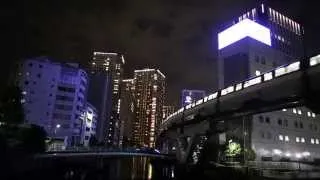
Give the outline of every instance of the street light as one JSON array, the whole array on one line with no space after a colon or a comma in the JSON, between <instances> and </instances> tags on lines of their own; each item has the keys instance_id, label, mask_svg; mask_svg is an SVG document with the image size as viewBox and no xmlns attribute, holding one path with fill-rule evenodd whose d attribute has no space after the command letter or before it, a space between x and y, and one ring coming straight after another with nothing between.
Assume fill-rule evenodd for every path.
<instances>
[{"instance_id":1,"label":"street light","mask_svg":"<svg viewBox=\"0 0 320 180\"><path fill-rule=\"evenodd\" d=\"M54 131L54 135L56 136L57 130L58 129L62 126L59 124L57 124Z\"/></svg>"}]
</instances>

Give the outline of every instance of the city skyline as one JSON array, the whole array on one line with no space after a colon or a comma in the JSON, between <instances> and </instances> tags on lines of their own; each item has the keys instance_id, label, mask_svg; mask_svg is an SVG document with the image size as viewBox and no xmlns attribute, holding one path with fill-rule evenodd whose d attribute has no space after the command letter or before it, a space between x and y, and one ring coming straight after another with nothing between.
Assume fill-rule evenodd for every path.
<instances>
[{"instance_id":1,"label":"city skyline","mask_svg":"<svg viewBox=\"0 0 320 180\"><path fill-rule=\"evenodd\" d=\"M212 34L217 31L220 24L230 19L236 15L244 13L247 7L253 7L256 3L252 1L222 2L211 2L204 0L200 2L178 2L174 3L155 1L148 4L151 9L159 9L160 14L147 11L142 16L138 15L136 6L131 6L129 2L121 2L126 10L133 10L124 13L117 4L106 5L102 1L85 7L89 15L89 19L84 18L80 13L84 8L82 4L77 4L71 10L71 15L64 8L60 9L65 13L57 14L49 11L41 20L33 15L44 15L37 8L29 6L31 14L26 14L25 18L39 23L39 25L30 24L28 20L24 27L34 29L24 35L28 39L18 47L14 46L11 51L17 52L8 54L8 59L14 60L45 55L59 59L68 59L86 65L93 51L110 51L123 52L128 60L125 67L125 78L130 77L133 70L146 67L153 68L160 68L167 75L169 94L168 98L171 104L179 105L179 100L175 99L182 88L201 89L211 91L215 88L212 84L216 79L212 72L215 67L216 57L216 43L215 38ZM315 45L319 40L317 32L318 24L311 18L314 6L305 4L301 1L280 2L270 1L272 7L276 10L294 18L306 28L306 42L308 54L312 56L319 48ZM49 32L50 27L57 23L52 17L65 20L55 27L57 31ZM110 8L120 9L120 12L102 11ZM132 14L126 21L115 21L121 17L127 17ZM191 6L195 6L195 10L191 13L187 9ZM44 3L37 6L46 8L51 7ZM89 27L88 31L83 32L80 27ZM92 11L97 6L101 7L100 11ZM114 26L106 26L108 23L114 23ZM164 10L167 6L171 7L168 11ZM68 32L61 34L64 28ZM8 72L5 68L2 73ZM175 10L178 6L183 8ZM154 39L157 43L152 43ZM57 18L61 16L66 18Z\"/></svg>"}]
</instances>

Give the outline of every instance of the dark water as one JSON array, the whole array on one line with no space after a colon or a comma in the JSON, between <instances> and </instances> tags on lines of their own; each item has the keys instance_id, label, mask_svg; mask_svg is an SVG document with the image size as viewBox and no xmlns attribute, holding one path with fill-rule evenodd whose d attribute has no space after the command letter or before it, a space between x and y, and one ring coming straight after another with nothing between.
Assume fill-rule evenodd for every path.
<instances>
[{"instance_id":1,"label":"dark water","mask_svg":"<svg viewBox=\"0 0 320 180\"><path fill-rule=\"evenodd\" d=\"M56 180L84 180L95 179L99 180L118 179L142 179L146 180L153 179L176 179L175 174L175 166L173 161L165 159L144 157L135 156L137 157L114 158L96 157L78 157L74 158L70 157L66 158L58 157L60 158L40 158L33 161L35 162L30 162L30 167L32 163L32 168L29 169L16 175L14 179L20 179L45 180L49 179Z\"/></svg>"}]
</instances>

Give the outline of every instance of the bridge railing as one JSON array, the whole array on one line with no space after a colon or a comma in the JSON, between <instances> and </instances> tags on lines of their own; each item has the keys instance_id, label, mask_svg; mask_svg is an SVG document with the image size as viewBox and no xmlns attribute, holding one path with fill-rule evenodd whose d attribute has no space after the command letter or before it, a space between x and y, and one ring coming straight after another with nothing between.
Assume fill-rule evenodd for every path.
<instances>
[{"instance_id":1,"label":"bridge railing","mask_svg":"<svg viewBox=\"0 0 320 180\"><path fill-rule=\"evenodd\" d=\"M184 112L185 111L200 105L216 99L229 94L246 89L247 88L261 83L266 82L278 77L290 74L290 73L295 72L300 70L300 61L298 61L290 64L281 66L262 74L243 81L241 82L225 88L211 94L199 100L179 109L179 110L170 115L164 120L163 125L168 125L175 116L183 114ZM315 66L320 64L320 55L316 55L318 56L311 57L309 60L309 65L310 67Z\"/></svg>"}]
</instances>

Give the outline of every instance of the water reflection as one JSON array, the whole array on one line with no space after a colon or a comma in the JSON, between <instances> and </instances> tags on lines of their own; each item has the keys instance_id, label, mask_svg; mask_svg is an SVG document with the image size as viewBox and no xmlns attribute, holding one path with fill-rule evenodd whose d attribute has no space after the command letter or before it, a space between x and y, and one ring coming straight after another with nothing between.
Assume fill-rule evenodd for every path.
<instances>
[{"instance_id":1,"label":"water reflection","mask_svg":"<svg viewBox=\"0 0 320 180\"><path fill-rule=\"evenodd\" d=\"M60 179L67 180L75 180L82 179L80 180L93 179L105 180L110 179L141 179L145 180L158 179L174 179L175 175L175 167L172 161L165 159L142 157L137 156L135 157L117 157L112 158L100 157L83 157L71 158L73 157L65 158L48 158L38 159L36 163L37 165L33 172L29 172L30 178L35 179L52 179L56 180Z\"/></svg>"}]
</instances>

